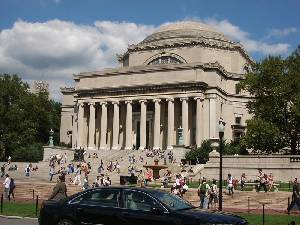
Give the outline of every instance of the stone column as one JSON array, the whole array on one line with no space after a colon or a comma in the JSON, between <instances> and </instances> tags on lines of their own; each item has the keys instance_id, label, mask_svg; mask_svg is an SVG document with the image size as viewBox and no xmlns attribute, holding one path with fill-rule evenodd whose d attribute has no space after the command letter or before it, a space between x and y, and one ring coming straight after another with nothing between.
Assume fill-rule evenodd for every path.
<instances>
[{"instance_id":1,"label":"stone column","mask_svg":"<svg viewBox=\"0 0 300 225\"><path fill-rule=\"evenodd\" d=\"M201 125L203 113L202 111L203 97L199 96L198 96L194 98L196 101L196 143L197 147L200 147L201 145L201 128L203 125L202 123Z\"/></svg>"},{"instance_id":2,"label":"stone column","mask_svg":"<svg viewBox=\"0 0 300 225\"><path fill-rule=\"evenodd\" d=\"M216 98L210 98L209 101L209 131L210 139L214 139L218 138L217 136L217 132L216 111Z\"/></svg>"},{"instance_id":3,"label":"stone column","mask_svg":"<svg viewBox=\"0 0 300 225\"><path fill-rule=\"evenodd\" d=\"M162 100L158 99L154 99L155 108L154 123L154 133L153 148L155 149L159 149L160 147L159 143L160 141L160 101Z\"/></svg>"},{"instance_id":4,"label":"stone column","mask_svg":"<svg viewBox=\"0 0 300 225\"><path fill-rule=\"evenodd\" d=\"M79 103L78 106L78 129L77 136L78 134L77 143L77 147L83 147L83 132L84 116L84 103Z\"/></svg>"},{"instance_id":5,"label":"stone column","mask_svg":"<svg viewBox=\"0 0 300 225\"><path fill-rule=\"evenodd\" d=\"M139 101L141 105L140 122L140 145L139 149L145 149L146 145L146 111L147 113L146 102L148 100L141 100Z\"/></svg>"},{"instance_id":6,"label":"stone column","mask_svg":"<svg viewBox=\"0 0 300 225\"><path fill-rule=\"evenodd\" d=\"M107 148L106 142L107 130L107 102L100 102L101 108L102 108L101 119L101 126L100 143L100 149L102 149L103 150Z\"/></svg>"},{"instance_id":7,"label":"stone column","mask_svg":"<svg viewBox=\"0 0 300 225\"><path fill-rule=\"evenodd\" d=\"M125 101L126 105L127 105L126 118L126 136L125 149L132 149L132 101Z\"/></svg>"},{"instance_id":8,"label":"stone column","mask_svg":"<svg viewBox=\"0 0 300 225\"><path fill-rule=\"evenodd\" d=\"M95 150L95 103L89 103L90 109L89 126L89 136L88 149L93 150Z\"/></svg>"},{"instance_id":9,"label":"stone column","mask_svg":"<svg viewBox=\"0 0 300 225\"><path fill-rule=\"evenodd\" d=\"M78 121L77 123L78 119L78 114L77 116L78 110L77 112L78 108L76 107L79 107L75 105L74 109L73 118L72 124L73 122L72 131L72 149L75 149L77 146L77 141L78 135L77 136Z\"/></svg>"},{"instance_id":10,"label":"stone column","mask_svg":"<svg viewBox=\"0 0 300 225\"><path fill-rule=\"evenodd\" d=\"M188 129L188 98L186 97L182 98L179 99L182 101L182 121L183 137L183 142L186 147L188 144L188 136L187 138L188 131L187 133Z\"/></svg>"},{"instance_id":11,"label":"stone column","mask_svg":"<svg viewBox=\"0 0 300 225\"><path fill-rule=\"evenodd\" d=\"M120 126L119 121L119 102L115 101L116 102L112 102L112 103L114 107L113 124L113 144L112 149L117 150L115 149L119 149L119 130Z\"/></svg>"},{"instance_id":12,"label":"stone column","mask_svg":"<svg viewBox=\"0 0 300 225\"><path fill-rule=\"evenodd\" d=\"M173 98L169 98L165 100L168 102L168 131L167 144L167 148L168 150L172 150L173 148L173 140L174 124L174 100Z\"/></svg>"}]
</instances>

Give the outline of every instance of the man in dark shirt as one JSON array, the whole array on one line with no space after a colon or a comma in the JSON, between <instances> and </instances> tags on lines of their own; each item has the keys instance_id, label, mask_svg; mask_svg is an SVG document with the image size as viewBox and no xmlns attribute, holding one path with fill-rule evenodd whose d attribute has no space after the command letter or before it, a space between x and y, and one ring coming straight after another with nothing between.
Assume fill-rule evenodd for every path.
<instances>
[{"instance_id":1,"label":"man in dark shirt","mask_svg":"<svg viewBox=\"0 0 300 225\"><path fill-rule=\"evenodd\" d=\"M294 202L298 199L296 198L299 198L299 188L300 190L299 184L297 179L296 177L293 183L293 189L292 202Z\"/></svg>"}]
</instances>

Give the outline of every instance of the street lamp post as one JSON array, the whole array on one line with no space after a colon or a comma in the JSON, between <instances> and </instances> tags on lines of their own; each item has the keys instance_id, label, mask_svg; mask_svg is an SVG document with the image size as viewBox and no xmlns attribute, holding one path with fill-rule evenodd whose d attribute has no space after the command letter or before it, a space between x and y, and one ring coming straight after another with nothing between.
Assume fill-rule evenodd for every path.
<instances>
[{"instance_id":1,"label":"street lamp post","mask_svg":"<svg viewBox=\"0 0 300 225\"><path fill-rule=\"evenodd\" d=\"M218 127L219 129L219 148L220 158L219 175L219 211L223 210L222 209L222 162L223 148L223 140L225 127L225 123L222 118L220 118Z\"/></svg>"}]
</instances>

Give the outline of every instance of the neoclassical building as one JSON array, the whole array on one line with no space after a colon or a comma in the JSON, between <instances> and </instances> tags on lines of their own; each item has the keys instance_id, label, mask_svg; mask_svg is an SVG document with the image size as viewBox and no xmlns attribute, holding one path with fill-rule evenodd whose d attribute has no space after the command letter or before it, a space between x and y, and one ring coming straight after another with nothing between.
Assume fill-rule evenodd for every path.
<instances>
[{"instance_id":1,"label":"neoclassical building","mask_svg":"<svg viewBox=\"0 0 300 225\"><path fill-rule=\"evenodd\" d=\"M240 44L232 41L211 27L197 22L180 22L163 26L139 43L134 45L130 45L125 53L117 56L120 66L116 68L99 71L84 72L74 75L75 87L71 88L61 88L63 96L61 119L60 141L75 147L82 147L92 150L119 149L138 149L151 148L172 149L178 142L178 127L183 129L183 144L188 147L201 144L204 139L218 139L218 122L221 117L226 122L225 137L228 141L238 139L243 133L246 126L245 121L250 118L245 106L250 97L245 93L240 93L236 87L237 83L244 78L244 74L249 70L253 61Z\"/></svg>"}]
</instances>

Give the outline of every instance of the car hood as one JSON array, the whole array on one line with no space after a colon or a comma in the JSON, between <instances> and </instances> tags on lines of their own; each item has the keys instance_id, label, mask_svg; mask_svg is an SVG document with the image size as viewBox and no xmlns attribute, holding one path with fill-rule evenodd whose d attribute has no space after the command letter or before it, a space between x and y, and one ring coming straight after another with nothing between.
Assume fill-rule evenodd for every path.
<instances>
[{"instance_id":1,"label":"car hood","mask_svg":"<svg viewBox=\"0 0 300 225\"><path fill-rule=\"evenodd\" d=\"M216 211L209 211L204 209L196 208L191 208L193 209L181 210L177 211L178 214L181 215L191 216L195 218L197 218L198 221L202 223L219 223L244 225L248 224L246 220L239 216L234 215L229 213Z\"/></svg>"}]
</instances>

